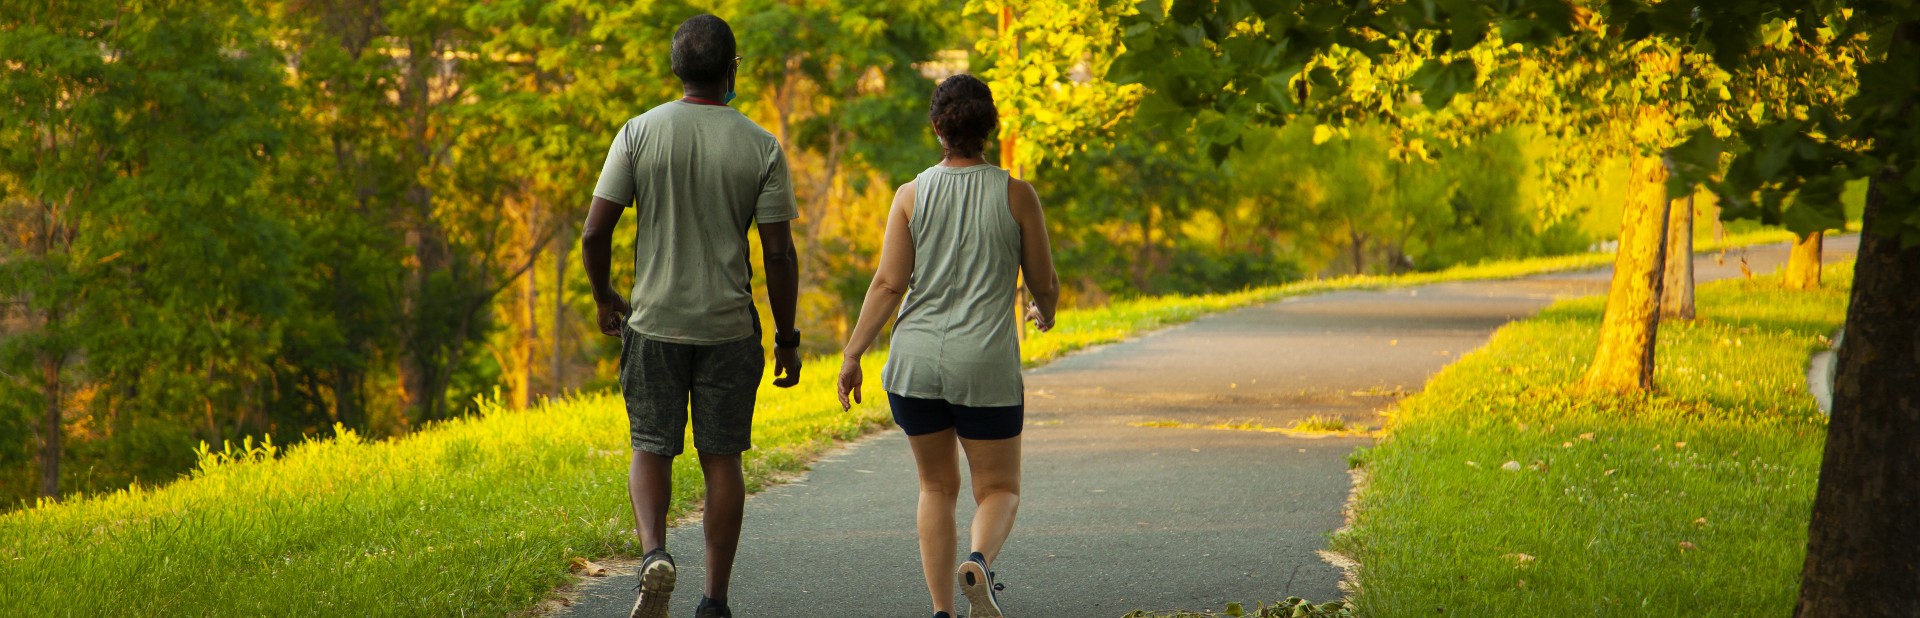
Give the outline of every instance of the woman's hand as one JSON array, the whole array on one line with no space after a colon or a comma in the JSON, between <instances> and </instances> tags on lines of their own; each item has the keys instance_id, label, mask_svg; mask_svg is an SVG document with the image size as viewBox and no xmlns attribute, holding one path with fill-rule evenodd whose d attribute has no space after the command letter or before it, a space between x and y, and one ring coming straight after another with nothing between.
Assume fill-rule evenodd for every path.
<instances>
[{"instance_id":1,"label":"woman's hand","mask_svg":"<svg viewBox=\"0 0 1920 618\"><path fill-rule=\"evenodd\" d=\"M838 398L843 407L843 411L850 410L852 403L861 403L860 389L863 382L863 370L858 356L843 356L843 361L838 382ZM851 394L851 404L848 400Z\"/></svg>"},{"instance_id":2,"label":"woman's hand","mask_svg":"<svg viewBox=\"0 0 1920 618\"><path fill-rule=\"evenodd\" d=\"M1049 332L1054 326L1054 320L1044 317L1037 304L1029 303L1025 317L1026 321L1033 322L1038 330L1042 332Z\"/></svg>"}]
</instances>

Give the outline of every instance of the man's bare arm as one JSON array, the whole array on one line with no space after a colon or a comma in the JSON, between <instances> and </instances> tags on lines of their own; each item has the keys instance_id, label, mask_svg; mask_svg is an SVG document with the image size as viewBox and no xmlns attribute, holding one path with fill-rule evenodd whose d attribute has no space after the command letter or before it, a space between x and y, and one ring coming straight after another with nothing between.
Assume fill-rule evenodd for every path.
<instances>
[{"instance_id":1,"label":"man's bare arm","mask_svg":"<svg viewBox=\"0 0 1920 618\"><path fill-rule=\"evenodd\" d=\"M775 223L759 223L758 227L763 253L763 261L770 308L777 334L794 331L799 281L798 255L793 243L790 222L784 221ZM799 381L800 362L797 348L781 348L776 345L774 353L775 363L775 387L791 387Z\"/></svg>"},{"instance_id":2,"label":"man's bare arm","mask_svg":"<svg viewBox=\"0 0 1920 618\"><path fill-rule=\"evenodd\" d=\"M593 298L598 308L597 323L602 333L612 336L620 336L623 325L631 310L624 295L617 291L610 283L612 236L625 207L603 198L595 197L591 203L581 239L583 265L588 277Z\"/></svg>"}]
</instances>

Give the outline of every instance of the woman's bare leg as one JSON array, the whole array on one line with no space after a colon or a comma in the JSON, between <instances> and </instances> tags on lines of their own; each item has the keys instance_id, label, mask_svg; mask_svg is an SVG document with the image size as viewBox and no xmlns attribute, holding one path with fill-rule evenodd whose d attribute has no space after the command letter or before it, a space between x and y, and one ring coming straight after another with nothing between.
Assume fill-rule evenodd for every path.
<instances>
[{"instance_id":1,"label":"woman's bare leg","mask_svg":"<svg viewBox=\"0 0 1920 618\"><path fill-rule=\"evenodd\" d=\"M956 532L955 512L961 479L959 473L955 431L951 429L908 438L918 471L920 489L917 510L917 526L923 572L935 611L953 612Z\"/></svg>"},{"instance_id":2,"label":"woman's bare leg","mask_svg":"<svg viewBox=\"0 0 1920 618\"><path fill-rule=\"evenodd\" d=\"M966 452L977 509L973 521L970 543L971 551L981 553L990 565L994 562L1013 526L1020 502L1021 454L1021 436L998 440L981 440L959 439L960 444ZM951 566L946 576L951 579Z\"/></svg>"}]
</instances>

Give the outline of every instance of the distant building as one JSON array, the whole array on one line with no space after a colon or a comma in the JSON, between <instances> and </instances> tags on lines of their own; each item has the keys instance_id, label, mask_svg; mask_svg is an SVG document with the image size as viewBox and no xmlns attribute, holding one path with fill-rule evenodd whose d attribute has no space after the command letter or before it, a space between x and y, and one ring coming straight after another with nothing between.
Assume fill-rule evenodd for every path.
<instances>
[{"instance_id":1,"label":"distant building","mask_svg":"<svg viewBox=\"0 0 1920 618\"><path fill-rule=\"evenodd\" d=\"M927 78L937 82L957 74L967 73L969 69L969 52L963 48L936 51L932 59L915 64L914 68Z\"/></svg>"}]
</instances>

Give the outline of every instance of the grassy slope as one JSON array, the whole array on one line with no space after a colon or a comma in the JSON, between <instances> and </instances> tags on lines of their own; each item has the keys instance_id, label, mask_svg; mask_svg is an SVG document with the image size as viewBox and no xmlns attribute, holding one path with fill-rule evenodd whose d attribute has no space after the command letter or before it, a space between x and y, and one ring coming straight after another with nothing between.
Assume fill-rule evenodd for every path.
<instances>
[{"instance_id":1,"label":"grassy slope","mask_svg":"<svg viewBox=\"0 0 1920 618\"><path fill-rule=\"evenodd\" d=\"M1563 301L1531 319L1502 328L1487 345L1434 377L1423 393L1403 401L1382 444L1362 456L1370 480L1360 493L1355 524L1335 545L1361 563L1356 603L1369 616L1784 615L1792 608L1826 424L1804 387L1805 362L1844 317L1851 262L1828 267L1825 290L1785 292L1774 277L1707 284L1698 290L1699 322L1661 326L1656 396L1632 398L1584 393L1574 386L1595 345L1603 298ZM1512 460L1520 471L1501 469Z\"/></svg>"},{"instance_id":2,"label":"grassy slope","mask_svg":"<svg viewBox=\"0 0 1920 618\"><path fill-rule=\"evenodd\" d=\"M348 437L303 443L275 458L245 457L223 463L212 457L193 477L161 488L143 488L0 515L0 615L35 613L53 607L76 614L235 615L302 613L453 615L464 613L494 614L530 608L565 578L568 557L633 553L624 488L627 454L624 419L616 398L603 394L552 402L527 411L488 410L481 415L441 424L400 440L372 443ZM1030 367L1078 349L1213 312L1298 294L1578 269L1604 264L1610 255L1584 255L1497 263L1401 277L1350 277L1201 297L1160 297L1120 302L1098 309L1062 313L1060 330L1029 338L1023 351ZM796 471L823 449L887 423L884 408L873 403L842 414L832 396L831 360L814 359L803 385L791 390L763 389L749 461L749 486L758 487L783 472ZM701 496L694 459L681 458L675 468L677 514ZM1731 238L1732 243L1775 242L1779 232ZM868 375L877 378L877 356L867 359Z\"/></svg>"}]
</instances>

